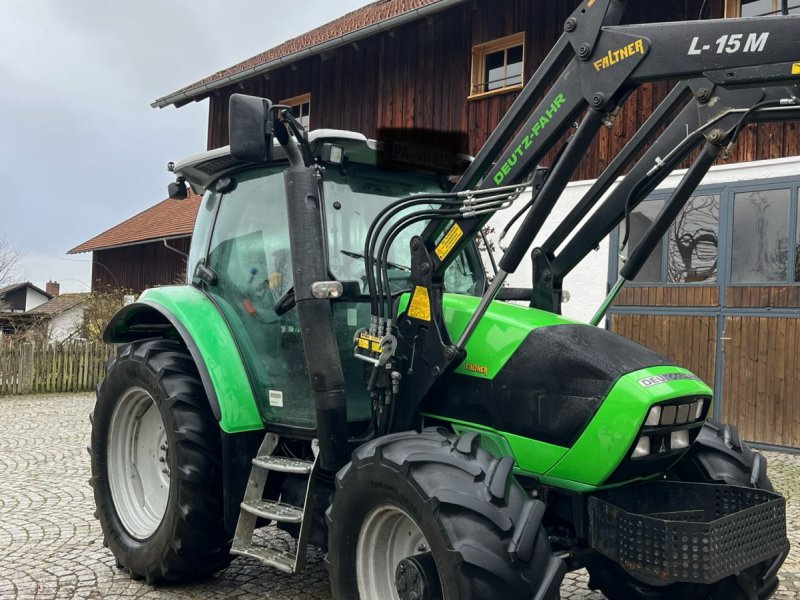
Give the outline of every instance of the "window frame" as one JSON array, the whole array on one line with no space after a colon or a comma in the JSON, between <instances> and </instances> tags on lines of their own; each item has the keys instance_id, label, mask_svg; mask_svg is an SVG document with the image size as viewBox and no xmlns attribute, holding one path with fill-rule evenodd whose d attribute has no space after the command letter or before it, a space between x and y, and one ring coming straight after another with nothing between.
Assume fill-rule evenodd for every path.
<instances>
[{"instance_id":1,"label":"window frame","mask_svg":"<svg viewBox=\"0 0 800 600\"><path fill-rule=\"evenodd\" d=\"M311 130L311 92L306 92L280 101L279 104L288 106L292 108L298 107L302 107L303 104L308 104L308 124L305 126L307 130ZM301 113L301 119L297 119L302 123L302 110Z\"/></svg>"},{"instance_id":2,"label":"window frame","mask_svg":"<svg viewBox=\"0 0 800 600\"><path fill-rule=\"evenodd\" d=\"M725 18L737 18L741 17L742 0L725 0L724 12ZM772 0L773 10L771 16L778 15L782 9L783 0ZM793 9L798 7L789 7Z\"/></svg>"},{"instance_id":3,"label":"window frame","mask_svg":"<svg viewBox=\"0 0 800 600\"><path fill-rule=\"evenodd\" d=\"M725 224L728 241L728 247L725 257L726 279L726 285L730 287L769 287L796 286L800 285L800 281L795 281L795 266L797 257L798 213L798 190L800 183L796 178L783 178L758 183L752 182L737 182L726 187L728 210ZM789 246L787 257L787 277L781 281L733 281L733 250L732 245L736 194L742 193L777 190L786 190L789 189L789 221L787 231L787 238Z\"/></svg>"},{"instance_id":4,"label":"window frame","mask_svg":"<svg viewBox=\"0 0 800 600\"><path fill-rule=\"evenodd\" d=\"M472 58L470 84L468 100L474 100L520 90L524 87L525 79L525 32L521 31L516 33L472 46ZM501 51L505 51L521 45L522 51L521 74L521 83L512 85L506 85L497 89L485 91L479 91L485 83L485 69L486 57L490 54ZM506 58L504 69L508 66Z\"/></svg>"},{"instance_id":5,"label":"window frame","mask_svg":"<svg viewBox=\"0 0 800 600\"><path fill-rule=\"evenodd\" d=\"M800 255L800 188L800 178L793 176L786 177L728 182L701 186L694 192L692 196L719 194L720 198L718 261L717 280L712 282L671 283L666 281L668 254L668 240L666 235L661 239L662 255L660 280L655 282L642 282L632 281L625 283L626 287L690 287L694 286L765 287L800 286L800 278L795 281L795 266ZM789 242L789 252L787 258L787 279L780 281L762 282L732 281L734 198L736 194L749 192L790 189L788 238ZM617 250L621 239L622 223L615 228L610 237L610 261L609 278L611 285L615 282L621 267L621 261ZM658 190L647 197L643 202L669 199L672 189Z\"/></svg>"},{"instance_id":6,"label":"window frame","mask_svg":"<svg viewBox=\"0 0 800 600\"><path fill-rule=\"evenodd\" d=\"M727 252L727 238L722 233L723 222L726 218L725 214L726 190L724 186L715 185L698 187L691 197L719 196L719 215L717 235L718 239L717 254L717 270L716 277L713 281L671 282L667 281L669 265L669 229L659 242L661 254L659 280L647 282L643 281L626 281L626 287L706 287L719 285L722 274L722 263L727 260L722 252ZM668 201L671 195L671 190L658 190L645 198L642 202L660 201L664 202ZM611 242L611 248L618 248L621 240L621 229L624 222L615 228ZM619 253L615 252L613 256L615 267L612 271L618 274L622 266ZM632 247L626 250L633 251ZM722 261L719 256L723 256Z\"/></svg>"}]
</instances>

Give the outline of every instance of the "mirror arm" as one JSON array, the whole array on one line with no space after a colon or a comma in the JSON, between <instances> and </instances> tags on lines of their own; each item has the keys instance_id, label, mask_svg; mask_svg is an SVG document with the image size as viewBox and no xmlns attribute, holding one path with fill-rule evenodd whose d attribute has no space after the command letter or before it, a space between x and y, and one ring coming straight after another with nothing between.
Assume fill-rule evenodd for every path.
<instances>
[{"instance_id":1,"label":"mirror arm","mask_svg":"<svg viewBox=\"0 0 800 600\"><path fill-rule=\"evenodd\" d=\"M304 162L302 166L310 166L314 164L314 159L308 139L307 131L305 129L294 116L289 108L282 108L280 115L285 127L287 123L299 145L302 152L302 158ZM291 156L290 161L293 166L298 166L293 161ZM280 136L278 141L286 148Z\"/></svg>"}]
</instances>

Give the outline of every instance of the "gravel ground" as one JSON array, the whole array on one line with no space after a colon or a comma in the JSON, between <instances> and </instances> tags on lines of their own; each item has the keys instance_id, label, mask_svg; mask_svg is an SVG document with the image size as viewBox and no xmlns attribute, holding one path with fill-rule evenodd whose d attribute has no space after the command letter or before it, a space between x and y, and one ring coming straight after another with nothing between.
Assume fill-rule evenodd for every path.
<instances>
[{"instance_id":1,"label":"gravel ground","mask_svg":"<svg viewBox=\"0 0 800 600\"><path fill-rule=\"evenodd\" d=\"M152 587L129 578L126 571L118 569L109 551L103 547L100 526L93 517L94 505L89 484L89 463L86 449L89 434L88 413L94 403L92 394L50 397L34 396L0 398L0 566L0 600L126 598L149 599L185 598L200 599L234 598L247 599L329 599L328 578L319 552L311 552L307 569L302 575L286 576L250 560L239 558L226 570L200 583L177 587ZM793 548L782 570L782 586L775 598L784 600L800 598L800 455L768 452L771 480L787 498L789 533ZM562 590L562 599L601 600L605 596L586 590L586 574L580 571L566 575ZM265 535L275 538L277 534L267 531Z\"/></svg>"}]
</instances>

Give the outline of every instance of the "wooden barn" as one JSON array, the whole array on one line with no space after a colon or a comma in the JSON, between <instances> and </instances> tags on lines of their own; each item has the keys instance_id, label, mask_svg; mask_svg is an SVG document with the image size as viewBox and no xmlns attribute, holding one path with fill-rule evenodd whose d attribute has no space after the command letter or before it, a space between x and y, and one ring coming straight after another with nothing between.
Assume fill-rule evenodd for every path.
<instances>
[{"instance_id":1,"label":"wooden barn","mask_svg":"<svg viewBox=\"0 0 800 600\"><path fill-rule=\"evenodd\" d=\"M114 290L137 294L150 287L186 282L187 259L193 226L201 198L191 193L186 200L167 199L92 238L70 250L67 254L92 253L92 292Z\"/></svg>"},{"instance_id":2,"label":"wooden barn","mask_svg":"<svg viewBox=\"0 0 800 600\"><path fill-rule=\"evenodd\" d=\"M800 236L797 205L800 182L800 137L795 123L749 126L728 161L713 170L635 284L625 291L611 312L610 328L677 359L700 374L717 391L716 415L737 424L747 440L800 447L800 410L793 391L800 385L797 350L800 339ZM163 107L209 99L208 149L227 144L228 98L236 91L261 96L293 106L296 114L308 127L351 129L379 139L390 133L410 129L428 131L428 142L446 144L450 149L475 154L559 36L576 0L381 0L157 100L152 106ZM783 0L681 0L673 2L628 2L628 22L656 22L799 12L799 8ZM573 195L599 174L664 97L672 85L667 81L644 86L632 95L612 128L603 130L596 144L588 150L571 190ZM617 279L617 234L571 284L574 302L603 298L608 283ZM641 235L677 179L673 178L637 210L631 222L631 239Z\"/></svg>"}]
</instances>

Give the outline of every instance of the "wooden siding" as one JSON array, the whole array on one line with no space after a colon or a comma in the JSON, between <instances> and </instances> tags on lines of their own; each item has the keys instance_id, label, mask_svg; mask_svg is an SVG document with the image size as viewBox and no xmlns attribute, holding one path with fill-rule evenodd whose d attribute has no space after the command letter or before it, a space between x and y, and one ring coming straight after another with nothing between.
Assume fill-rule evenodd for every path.
<instances>
[{"instance_id":1,"label":"wooden siding","mask_svg":"<svg viewBox=\"0 0 800 600\"><path fill-rule=\"evenodd\" d=\"M184 283L186 279L186 259L179 254L165 247L162 241L154 242L96 251L93 253L92 274L92 290L101 290L109 287L117 289L128 289L137 294L149 287L179 283ZM171 239L168 242L171 247L185 253L189 252L190 237Z\"/></svg>"},{"instance_id":2,"label":"wooden siding","mask_svg":"<svg viewBox=\"0 0 800 600\"><path fill-rule=\"evenodd\" d=\"M526 82L560 35L564 21L578 2L550 2L546 11L528 0L500 0L493 2L475 0L327 53L317 55L219 91L210 97L208 147L213 148L227 144L228 99L231 93L242 92L277 99L311 93L312 128L339 128L359 131L372 138L379 137L379 130L413 128L435 133L425 143L436 143L436 131L443 140L464 139L458 150L475 154L516 98L516 91L469 101L472 46L524 30L526 34L525 63ZM611 160L671 88L666 81L641 86L629 99L612 129L603 129L575 175L576 179L593 179ZM800 137L795 123L752 126L744 131L730 161L757 160L800 154ZM702 0L683 0L674 2L629 3L630 22L654 22L696 18ZM712 15L722 15L722 2L712 2Z\"/></svg>"},{"instance_id":3,"label":"wooden siding","mask_svg":"<svg viewBox=\"0 0 800 600\"><path fill-rule=\"evenodd\" d=\"M797 399L797 391L800 386L800 367L798 347L800 343L800 319L742 317L734 316L725 319L724 359L722 416L724 421L737 425L741 436L748 440L796 447L800 446L800 410Z\"/></svg>"},{"instance_id":4,"label":"wooden siding","mask_svg":"<svg viewBox=\"0 0 800 600\"><path fill-rule=\"evenodd\" d=\"M644 287L624 287L615 302L615 306L658 306L675 307L679 306L696 307L716 307L719 303L719 290L717 286L686 286L666 287L662 286Z\"/></svg>"},{"instance_id":5,"label":"wooden siding","mask_svg":"<svg viewBox=\"0 0 800 600\"><path fill-rule=\"evenodd\" d=\"M696 316L654 315L624 315L616 314L611 316L611 330L621 335L670 358L697 375L710 386L714 387L717 330L716 317Z\"/></svg>"},{"instance_id":6,"label":"wooden siding","mask_svg":"<svg viewBox=\"0 0 800 600\"><path fill-rule=\"evenodd\" d=\"M800 308L800 286L729 286L726 291L726 306L737 308L761 308L765 307L776 308Z\"/></svg>"}]
</instances>

